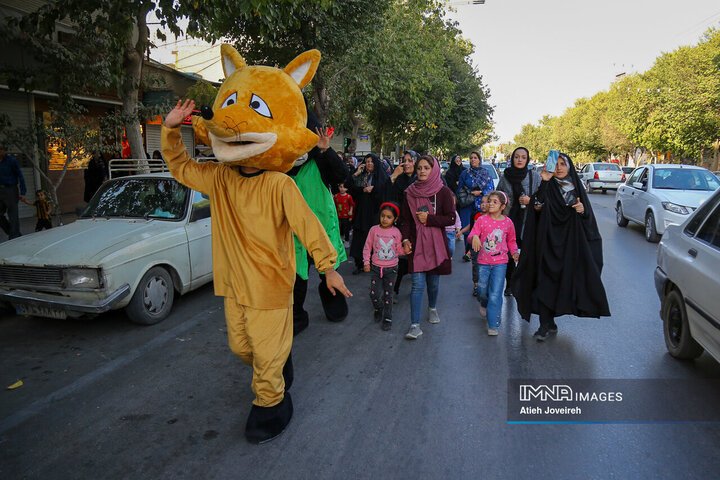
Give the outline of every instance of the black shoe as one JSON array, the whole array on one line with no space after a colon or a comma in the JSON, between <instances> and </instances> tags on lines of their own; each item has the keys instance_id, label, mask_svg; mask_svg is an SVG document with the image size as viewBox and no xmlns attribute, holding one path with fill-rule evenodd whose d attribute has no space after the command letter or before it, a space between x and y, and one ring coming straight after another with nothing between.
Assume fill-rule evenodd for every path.
<instances>
[{"instance_id":1,"label":"black shoe","mask_svg":"<svg viewBox=\"0 0 720 480\"><path fill-rule=\"evenodd\" d=\"M513 296L512 292L511 292L510 288L506 288L504 291L504 296Z\"/></svg>"},{"instance_id":2,"label":"black shoe","mask_svg":"<svg viewBox=\"0 0 720 480\"><path fill-rule=\"evenodd\" d=\"M558 328L556 324L554 322L549 328L548 332L550 333L548 334L557 334L558 332Z\"/></svg>"},{"instance_id":3,"label":"black shoe","mask_svg":"<svg viewBox=\"0 0 720 480\"><path fill-rule=\"evenodd\" d=\"M384 319L382 323L381 328L383 331L387 331L391 330L392 322L390 319Z\"/></svg>"},{"instance_id":4,"label":"black shoe","mask_svg":"<svg viewBox=\"0 0 720 480\"><path fill-rule=\"evenodd\" d=\"M293 413L293 406L290 394L286 392L282 401L277 405L270 407L260 407L253 404L246 424L245 435L248 442L255 444L262 444L277 438L285 429L291 420Z\"/></svg>"},{"instance_id":5,"label":"black shoe","mask_svg":"<svg viewBox=\"0 0 720 480\"><path fill-rule=\"evenodd\" d=\"M540 342L543 341L548 338L550 333L548 328L546 327L541 326L533 335L536 340Z\"/></svg>"},{"instance_id":6,"label":"black shoe","mask_svg":"<svg viewBox=\"0 0 720 480\"><path fill-rule=\"evenodd\" d=\"M472 261L470 256L469 253L465 253L462 258L463 258L463 261L468 262Z\"/></svg>"},{"instance_id":7,"label":"black shoe","mask_svg":"<svg viewBox=\"0 0 720 480\"><path fill-rule=\"evenodd\" d=\"M381 309L376 309L374 312L374 320L375 322L379 322L381 320L383 312L383 311L382 307Z\"/></svg>"},{"instance_id":8,"label":"black shoe","mask_svg":"<svg viewBox=\"0 0 720 480\"><path fill-rule=\"evenodd\" d=\"M285 384L285 387L284 387L286 394L292 385L294 378L294 370L292 360L291 351L287 359L282 372Z\"/></svg>"}]
</instances>

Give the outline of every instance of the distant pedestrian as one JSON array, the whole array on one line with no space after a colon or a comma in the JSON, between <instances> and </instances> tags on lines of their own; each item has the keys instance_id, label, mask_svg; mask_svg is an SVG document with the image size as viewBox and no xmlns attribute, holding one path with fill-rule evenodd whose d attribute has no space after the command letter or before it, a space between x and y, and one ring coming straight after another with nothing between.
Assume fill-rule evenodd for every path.
<instances>
[{"instance_id":1,"label":"distant pedestrian","mask_svg":"<svg viewBox=\"0 0 720 480\"><path fill-rule=\"evenodd\" d=\"M512 220L515 227L518 246L522 249L522 238L528 212L532 212L532 206L528 207L532 198L537 191L542 181L537 171L528 169L529 151L523 147L518 147L512 153L509 164L504 171L498 184L497 189L506 193L510 199L504 213ZM513 262L509 262L506 273L507 284L504 295L511 296L510 283L515 266Z\"/></svg>"},{"instance_id":2,"label":"distant pedestrian","mask_svg":"<svg viewBox=\"0 0 720 480\"><path fill-rule=\"evenodd\" d=\"M455 210L456 217L455 224L451 226L446 227L446 235L448 239L448 243L450 255L451 260L455 250L456 239L459 237L459 233L462 227L461 222L459 215ZM453 197L453 203L455 206L455 197Z\"/></svg>"},{"instance_id":3,"label":"distant pedestrian","mask_svg":"<svg viewBox=\"0 0 720 480\"><path fill-rule=\"evenodd\" d=\"M427 287L428 301L428 322L435 324L440 322L437 307L440 275L449 275L453 271L445 228L455 223L455 211L452 192L442 183L439 161L430 155L423 155L416 164L417 181L406 190L406 196L401 210L403 242L403 246L408 257L409 267L413 282L411 297L411 326L404 338L415 339L423 333L419 325L424 292Z\"/></svg>"},{"instance_id":4,"label":"distant pedestrian","mask_svg":"<svg viewBox=\"0 0 720 480\"><path fill-rule=\"evenodd\" d=\"M501 191L493 191L487 196L488 214L479 217L469 235L473 250L478 253L479 276L477 297L480 304L480 314L488 323L488 335L496 336L500 325L503 299L503 289L505 281L505 273L508 263L508 253L512 256L513 262L518 262L519 254L515 236L515 228L511 220L502 213L507 203L507 195Z\"/></svg>"},{"instance_id":5,"label":"distant pedestrian","mask_svg":"<svg viewBox=\"0 0 720 480\"><path fill-rule=\"evenodd\" d=\"M18 204L19 200L23 200L27 191L25 181L16 158L8 154L5 146L0 143L0 227L8 236L11 239L21 236L18 209Z\"/></svg>"},{"instance_id":6,"label":"distant pedestrian","mask_svg":"<svg viewBox=\"0 0 720 480\"><path fill-rule=\"evenodd\" d=\"M339 193L336 193L333 197L339 220L340 234L346 243L350 241L350 233L352 226L352 220L354 215L355 203L344 183L340 183L338 186Z\"/></svg>"},{"instance_id":7,"label":"distant pedestrian","mask_svg":"<svg viewBox=\"0 0 720 480\"><path fill-rule=\"evenodd\" d=\"M451 161L448 169L445 174L445 180L448 187L455 193L458 188L458 184L461 174L466 170L462 163L462 159L459 155L455 155Z\"/></svg>"},{"instance_id":8,"label":"distant pedestrian","mask_svg":"<svg viewBox=\"0 0 720 480\"><path fill-rule=\"evenodd\" d=\"M556 317L569 314L580 317L598 317L611 315L601 277L603 262L602 241L588 196L577 174L570 157L560 153L554 174L543 169L540 174L542 181L536 195L538 215L527 215L520 260L510 284L521 317L530 322L532 312L540 316L540 326L533 336L539 341L545 340L550 334L557 333Z\"/></svg>"},{"instance_id":9,"label":"distant pedestrian","mask_svg":"<svg viewBox=\"0 0 720 480\"><path fill-rule=\"evenodd\" d=\"M36 200L30 203L27 199L23 198L22 201L27 204L36 207L37 221L35 231L37 232L46 229L52 229L51 216L51 205L44 191L40 190L36 190Z\"/></svg>"},{"instance_id":10,"label":"distant pedestrian","mask_svg":"<svg viewBox=\"0 0 720 480\"><path fill-rule=\"evenodd\" d=\"M462 172L459 179L457 192L458 210L460 214L463 227L469 226L473 211L479 211L482 197L494 189L493 181L488 171L481 166L481 158L479 153L475 152L471 152L470 157L470 168ZM466 261L470 261L470 247L467 234L465 236L465 254L462 258Z\"/></svg>"},{"instance_id":11,"label":"distant pedestrian","mask_svg":"<svg viewBox=\"0 0 720 480\"><path fill-rule=\"evenodd\" d=\"M108 168L101 153L96 152L91 158L84 172L84 179L85 183L84 194L84 200L87 204L92 197L103 183L108 179Z\"/></svg>"},{"instance_id":12,"label":"distant pedestrian","mask_svg":"<svg viewBox=\"0 0 720 480\"><path fill-rule=\"evenodd\" d=\"M162 156L160 151L158 150L154 150L152 155L152 159L162 159Z\"/></svg>"},{"instance_id":13,"label":"distant pedestrian","mask_svg":"<svg viewBox=\"0 0 720 480\"><path fill-rule=\"evenodd\" d=\"M398 257L403 254L400 230L395 225L400 211L396 204L388 202L382 204L380 208L380 224L373 226L370 230L365 243L363 251L364 272L372 272L370 286L370 297L375 311L374 318L376 322L382 320L382 330L391 330L392 321L393 287L397 274Z\"/></svg>"}]
</instances>

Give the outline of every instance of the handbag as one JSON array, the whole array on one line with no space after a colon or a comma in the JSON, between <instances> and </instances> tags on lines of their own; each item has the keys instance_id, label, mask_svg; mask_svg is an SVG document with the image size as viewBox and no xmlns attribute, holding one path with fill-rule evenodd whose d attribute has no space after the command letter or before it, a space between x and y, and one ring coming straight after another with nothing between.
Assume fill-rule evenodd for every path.
<instances>
[{"instance_id":1,"label":"handbag","mask_svg":"<svg viewBox=\"0 0 720 480\"><path fill-rule=\"evenodd\" d=\"M463 208L467 207L471 205L475 202L475 197L472 193L470 188L463 184L458 190L456 194L456 203L459 208Z\"/></svg>"}]
</instances>

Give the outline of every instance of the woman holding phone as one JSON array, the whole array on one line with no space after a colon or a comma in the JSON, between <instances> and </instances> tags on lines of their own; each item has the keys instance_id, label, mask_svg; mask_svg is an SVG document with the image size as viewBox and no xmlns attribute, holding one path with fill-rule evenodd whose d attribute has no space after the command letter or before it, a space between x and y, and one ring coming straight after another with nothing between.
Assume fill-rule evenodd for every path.
<instances>
[{"instance_id":1,"label":"woman holding phone","mask_svg":"<svg viewBox=\"0 0 720 480\"><path fill-rule=\"evenodd\" d=\"M516 239L518 247L522 250L522 241L526 219L530 210L532 212L531 199L537 191L541 182L540 175L534 170L529 170L529 151L524 147L517 147L510 156L511 164L504 171L496 189L508 194L509 202L504 212L512 221L514 225ZM506 286L504 296L511 296L510 281L515 268L514 262L508 262L506 273Z\"/></svg>"},{"instance_id":2,"label":"woman holding phone","mask_svg":"<svg viewBox=\"0 0 720 480\"><path fill-rule=\"evenodd\" d=\"M417 180L407 188L401 211L402 224L400 228L402 234L404 251L408 256L408 266L412 279L411 304L411 326L404 338L415 339L423 333L419 325L424 290L428 292L428 323L438 324L440 320L437 310L437 302L439 290L439 276L451 274L452 266L445 227L455 224L455 210L452 191L443 185L438 161L430 155L423 155L416 163Z\"/></svg>"},{"instance_id":3,"label":"woman holding phone","mask_svg":"<svg viewBox=\"0 0 720 480\"><path fill-rule=\"evenodd\" d=\"M533 336L539 341L543 341L551 334L557 333L556 316L573 315L579 317L592 317L609 316L610 312L601 276L603 262L602 241L588 196L568 155L560 153L553 172L544 169L540 174L542 181L535 196L537 215L527 214L520 259L511 283L512 292L516 299L519 313L528 322L532 313L539 314L540 326ZM549 161L545 168L553 168Z\"/></svg>"},{"instance_id":4,"label":"woman holding phone","mask_svg":"<svg viewBox=\"0 0 720 480\"><path fill-rule=\"evenodd\" d=\"M381 204L386 198L388 177L378 157L374 154L367 154L364 163L360 164L352 177L353 182L351 192L356 204L353 227L353 234L350 249L350 255L354 260L356 267L352 274L359 274L363 269L363 250L368 233L371 227L379 222L378 212Z\"/></svg>"}]
</instances>

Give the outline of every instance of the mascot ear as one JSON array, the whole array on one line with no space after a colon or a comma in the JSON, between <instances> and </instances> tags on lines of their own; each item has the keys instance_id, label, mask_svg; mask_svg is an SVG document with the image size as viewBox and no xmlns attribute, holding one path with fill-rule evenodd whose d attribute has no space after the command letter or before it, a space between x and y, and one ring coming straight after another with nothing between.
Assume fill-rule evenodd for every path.
<instances>
[{"instance_id":1,"label":"mascot ear","mask_svg":"<svg viewBox=\"0 0 720 480\"><path fill-rule=\"evenodd\" d=\"M192 116L192 122L194 131L196 139L201 143L207 146L212 146L211 141L209 137L208 131L203 118L196 116Z\"/></svg>"},{"instance_id":2,"label":"mascot ear","mask_svg":"<svg viewBox=\"0 0 720 480\"><path fill-rule=\"evenodd\" d=\"M235 48L228 44L222 44L221 49L222 65L226 79L236 70L247 66L245 61Z\"/></svg>"},{"instance_id":3,"label":"mascot ear","mask_svg":"<svg viewBox=\"0 0 720 480\"><path fill-rule=\"evenodd\" d=\"M307 85L313 78L317 70L321 57L319 50L314 49L302 53L289 63L284 69L285 72L292 77L301 89Z\"/></svg>"}]
</instances>

